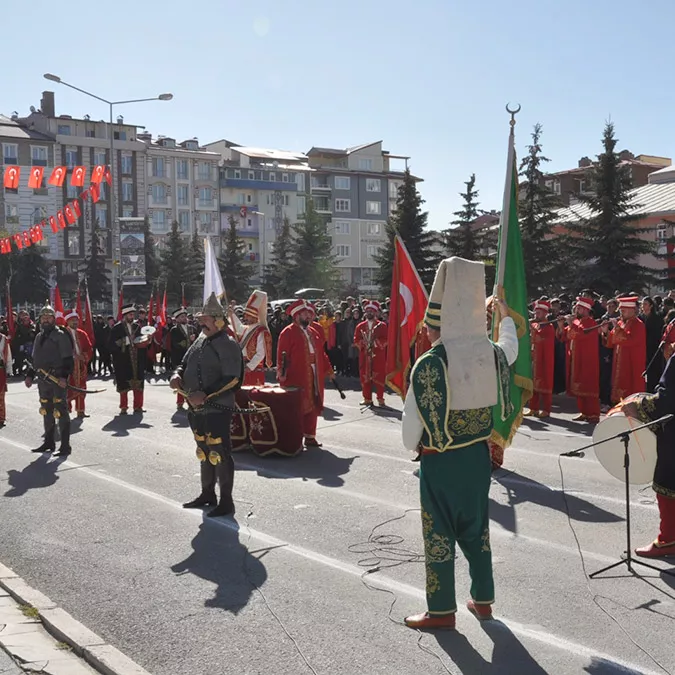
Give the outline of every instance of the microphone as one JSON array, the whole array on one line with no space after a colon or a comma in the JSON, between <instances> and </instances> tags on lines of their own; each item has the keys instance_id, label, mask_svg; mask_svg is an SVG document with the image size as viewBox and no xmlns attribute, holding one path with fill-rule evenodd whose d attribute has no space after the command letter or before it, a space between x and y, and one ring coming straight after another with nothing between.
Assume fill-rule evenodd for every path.
<instances>
[{"instance_id":1,"label":"microphone","mask_svg":"<svg viewBox=\"0 0 675 675\"><path fill-rule=\"evenodd\" d=\"M573 450L568 452L562 453L558 456L563 457L574 457L581 458L585 457L585 453L583 451L577 450Z\"/></svg>"}]
</instances>

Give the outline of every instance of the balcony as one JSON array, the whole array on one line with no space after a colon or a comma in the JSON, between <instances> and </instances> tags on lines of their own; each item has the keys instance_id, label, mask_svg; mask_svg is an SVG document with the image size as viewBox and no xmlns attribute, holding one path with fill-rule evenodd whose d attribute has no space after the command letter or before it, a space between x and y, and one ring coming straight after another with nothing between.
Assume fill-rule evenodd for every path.
<instances>
[{"instance_id":1,"label":"balcony","mask_svg":"<svg viewBox=\"0 0 675 675\"><path fill-rule=\"evenodd\" d=\"M197 201L197 208L213 209L217 208L216 207L216 201L214 198L210 199L206 199L198 198Z\"/></svg>"},{"instance_id":2,"label":"balcony","mask_svg":"<svg viewBox=\"0 0 675 675\"><path fill-rule=\"evenodd\" d=\"M256 190L279 191L297 192L297 184L294 182L270 181L240 178L240 179L220 177L220 187L226 187L243 189Z\"/></svg>"},{"instance_id":3,"label":"balcony","mask_svg":"<svg viewBox=\"0 0 675 675\"><path fill-rule=\"evenodd\" d=\"M316 180L312 179L310 185L311 191L330 191L332 188L326 180L320 181L322 180Z\"/></svg>"},{"instance_id":4,"label":"balcony","mask_svg":"<svg viewBox=\"0 0 675 675\"><path fill-rule=\"evenodd\" d=\"M315 210L319 213L323 213L332 214L332 209L331 200L326 198L319 197L319 198L314 199L314 206Z\"/></svg>"}]
</instances>

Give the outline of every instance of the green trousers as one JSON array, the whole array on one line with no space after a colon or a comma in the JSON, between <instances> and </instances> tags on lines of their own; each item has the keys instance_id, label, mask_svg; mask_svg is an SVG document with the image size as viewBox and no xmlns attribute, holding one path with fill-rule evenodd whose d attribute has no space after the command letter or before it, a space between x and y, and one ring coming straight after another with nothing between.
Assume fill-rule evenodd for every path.
<instances>
[{"instance_id":1,"label":"green trousers","mask_svg":"<svg viewBox=\"0 0 675 675\"><path fill-rule=\"evenodd\" d=\"M457 544L468 560L471 579L471 597L477 604L491 604L494 600L494 587L489 530L489 515L488 510L491 469L490 455L487 443L482 441L460 449L422 455L419 478L420 482L421 506L426 565L426 594L429 614L453 614L457 608L455 590L454 563Z\"/></svg>"}]
</instances>

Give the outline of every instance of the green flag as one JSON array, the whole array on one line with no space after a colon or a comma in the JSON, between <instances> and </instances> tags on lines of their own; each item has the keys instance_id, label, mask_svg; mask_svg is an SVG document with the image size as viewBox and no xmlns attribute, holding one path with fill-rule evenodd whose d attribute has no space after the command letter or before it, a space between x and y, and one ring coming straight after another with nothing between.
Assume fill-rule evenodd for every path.
<instances>
[{"instance_id":1,"label":"green flag","mask_svg":"<svg viewBox=\"0 0 675 675\"><path fill-rule=\"evenodd\" d=\"M518 358L510 368L510 397L512 406L505 407L502 400L494 409L493 416L494 426L490 443L493 465L501 466L505 448L509 446L522 420L524 407L533 393L531 350L525 274L518 214L518 186L514 134L515 120L512 120L509 138L507 167L503 205L500 219L495 287L494 294L504 299L509 307L509 313L516 325L519 345ZM496 311L493 316L492 333L493 340L497 341L500 317Z\"/></svg>"}]
</instances>

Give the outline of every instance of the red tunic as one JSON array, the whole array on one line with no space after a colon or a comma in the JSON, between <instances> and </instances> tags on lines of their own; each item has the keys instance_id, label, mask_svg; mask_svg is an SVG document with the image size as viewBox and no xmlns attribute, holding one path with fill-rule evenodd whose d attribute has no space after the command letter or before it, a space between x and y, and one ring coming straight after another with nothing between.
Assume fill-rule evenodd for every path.
<instances>
[{"instance_id":1,"label":"red tunic","mask_svg":"<svg viewBox=\"0 0 675 675\"><path fill-rule=\"evenodd\" d=\"M243 353L245 364L244 386L263 386L265 383L265 366L271 367L272 363L271 357L272 347L272 340L270 331L265 327L259 324L246 330L240 340L240 344ZM259 353L259 343L261 335L263 340L262 349L262 353ZM253 370L249 366L252 361L257 361Z\"/></svg>"},{"instance_id":2,"label":"red tunic","mask_svg":"<svg viewBox=\"0 0 675 675\"><path fill-rule=\"evenodd\" d=\"M360 377L362 385L372 382L384 387L386 374L386 350L388 335L387 325L383 322L375 320L371 329L367 320L357 324L354 335L354 345L359 351L359 361Z\"/></svg>"},{"instance_id":3,"label":"red tunic","mask_svg":"<svg viewBox=\"0 0 675 675\"><path fill-rule=\"evenodd\" d=\"M534 392L541 394L553 394L554 369L555 329L551 324L542 326L538 323L532 323L531 328L532 356L533 380Z\"/></svg>"},{"instance_id":4,"label":"red tunic","mask_svg":"<svg viewBox=\"0 0 675 675\"><path fill-rule=\"evenodd\" d=\"M596 330L584 331L597 325L594 319L587 317L582 319L574 319L571 325L564 329L563 337L568 343L568 353L569 357L568 370L568 395L579 397L599 397L599 337Z\"/></svg>"},{"instance_id":5,"label":"red tunic","mask_svg":"<svg viewBox=\"0 0 675 675\"><path fill-rule=\"evenodd\" d=\"M625 321L621 319L616 326L606 337L606 346L614 348L612 368L612 382L611 399L613 403L617 403L631 394L645 391L646 385L643 375L646 365L646 328L644 323L636 316Z\"/></svg>"},{"instance_id":6,"label":"red tunic","mask_svg":"<svg viewBox=\"0 0 675 675\"><path fill-rule=\"evenodd\" d=\"M90 340L87 334L84 330L79 328L74 331L67 327L68 333L73 341L73 348L74 368L69 380L69 385L84 389L86 388L87 378L87 368L93 354L93 348ZM76 401L77 412L84 411L85 395L69 390L68 395L68 401Z\"/></svg>"},{"instance_id":7,"label":"red tunic","mask_svg":"<svg viewBox=\"0 0 675 675\"><path fill-rule=\"evenodd\" d=\"M313 412L319 413L323 409L324 391L324 381L326 377L332 370L328 357L324 350L324 338L312 325L305 332L298 324L294 323L283 329L279 337L277 351L277 360L278 380L283 387L296 387L302 389L302 413L307 414ZM312 340L313 353L310 352L309 339ZM282 369L285 360L285 376L282 376ZM311 368L314 363L316 372Z\"/></svg>"}]
</instances>

